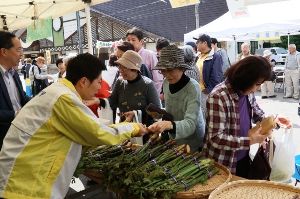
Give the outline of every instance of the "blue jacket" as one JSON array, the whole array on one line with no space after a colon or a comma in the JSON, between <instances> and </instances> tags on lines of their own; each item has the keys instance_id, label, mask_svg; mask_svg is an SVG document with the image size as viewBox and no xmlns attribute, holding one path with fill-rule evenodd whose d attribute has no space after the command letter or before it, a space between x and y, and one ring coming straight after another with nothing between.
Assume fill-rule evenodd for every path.
<instances>
[{"instance_id":1,"label":"blue jacket","mask_svg":"<svg viewBox=\"0 0 300 199\"><path fill-rule=\"evenodd\" d=\"M210 93L216 85L222 82L223 80L223 76L222 67L223 63L222 58L219 53L215 53L213 52L215 51L211 50L208 55L203 64L203 75L202 73L203 78L206 88L207 92Z\"/></svg>"},{"instance_id":2,"label":"blue jacket","mask_svg":"<svg viewBox=\"0 0 300 199\"><path fill-rule=\"evenodd\" d=\"M0 148L1 150L2 142L15 116L15 112L12 105L8 92L7 88L4 81L2 74L0 72ZM26 96L26 94L23 89L21 81L17 72L15 72L13 76L16 86L18 90L21 102L21 106L23 107L30 99L30 97Z\"/></svg>"}]
</instances>

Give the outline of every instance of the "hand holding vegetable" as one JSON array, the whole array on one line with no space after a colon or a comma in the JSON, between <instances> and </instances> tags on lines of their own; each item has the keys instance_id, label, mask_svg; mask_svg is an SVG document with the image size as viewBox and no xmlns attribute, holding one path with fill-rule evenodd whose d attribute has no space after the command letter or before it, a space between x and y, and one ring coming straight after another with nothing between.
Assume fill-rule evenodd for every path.
<instances>
[{"instance_id":1,"label":"hand holding vegetable","mask_svg":"<svg viewBox=\"0 0 300 199\"><path fill-rule=\"evenodd\" d=\"M173 129L173 125L172 122L168 121L160 121L156 122L148 127L149 132L156 133L161 133L167 130L169 130Z\"/></svg>"},{"instance_id":2,"label":"hand holding vegetable","mask_svg":"<svg viewBox=\"0 0 300 199\"><path fill-rule=\"evenodd\" d=\"M140 137L148 133L148 128L144 125L140 123L138 123L140 128L140 129L138 133L133 136L135 137Z\"/></svg>"},{"instance_id":3,"label":"hand holding vegetable","mask_svg":"<svg viewBox=\"0 0 300 199\"><path fill-rule=\"evenodd\" d=\"M133 121L134 113L133 111L127 111L129 112L125 112L121 115L125 117L125 121L128 122L132 122Z\"/></svg>"},{"instance_id":4,"label":"hand holding vegetable","mask_svg":"<svg viewBox=\"0 0 300 199\"><path fill-rule=\"evenodd\" d=\"M253 128L248 131L248 135L250 139L250 145L258 143L262 143L268 136L271 132L271 131L267 134L261 134L262 127L256 128L258 127L255 127Z\"/></svg>"}]
</instances>

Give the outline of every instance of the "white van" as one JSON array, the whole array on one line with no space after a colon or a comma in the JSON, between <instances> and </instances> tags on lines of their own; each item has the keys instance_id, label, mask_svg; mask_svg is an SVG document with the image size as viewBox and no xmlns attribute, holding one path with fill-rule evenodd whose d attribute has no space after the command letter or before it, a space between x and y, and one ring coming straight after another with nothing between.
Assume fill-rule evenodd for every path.
<instances>
[{"instance_id":1,"label":"white van","mask_svg":"<svg viewBox=\"0 0 300 199\"><path fill-rule=\"evenodd\" d=\"M272 62L276 64L285 64L285 62L288 51L283 48L277 47L274 47L270 48L265 48L257 49L255 52L256 55L261 55L262 57L264 50L268 50L267 49L271 51L272 53L271 58L271 62Z\"/></svg>"}]
</instances>

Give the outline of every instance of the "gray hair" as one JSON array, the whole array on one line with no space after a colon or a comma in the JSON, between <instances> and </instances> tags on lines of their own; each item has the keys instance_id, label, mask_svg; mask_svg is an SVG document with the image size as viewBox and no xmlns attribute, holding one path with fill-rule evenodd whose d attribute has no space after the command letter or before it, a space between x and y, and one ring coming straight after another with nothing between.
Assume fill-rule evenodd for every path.
<instances>
[{"instance_id":1,"label":"gray hair","mask_svg":"<svg viewBox=\"0 0 300 199\"><path fill-rule=\"evenodd\" d=\"M184 59L185 63L192 62L194 61L195 56L194 51L192 46L188 45L184 45L182 49L183 49L184 53Z\"/></svg>"},{"instance_id":2,"label":"gray hair","mask_svg":"<svg viewBox=\"0 0 300 199\"><path fill-rule=\"evenodd\" d=\"M248 46L250 49L250 44L246 42L244 42L243 44L242 42L241 48L245 47L243 46Z\"/></svg>"},{"instance_id":3,"label":"gray hair","mask_svg":"<svg viewBox=\"0 0 300 199\"><path fill-rule=\"evenodd\" d=\"M289 47L296 49L296 45L294 44L289 44L288 48Z\"/></svg>"}]
</instances>

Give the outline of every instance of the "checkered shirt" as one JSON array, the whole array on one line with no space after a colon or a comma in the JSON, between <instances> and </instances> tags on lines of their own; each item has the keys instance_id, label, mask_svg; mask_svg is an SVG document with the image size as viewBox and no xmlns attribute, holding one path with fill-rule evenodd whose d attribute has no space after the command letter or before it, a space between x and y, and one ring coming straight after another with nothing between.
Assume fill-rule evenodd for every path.
<instances>
[{"instance_id":1,"label":"checkered shirt","mask_svg":"<svg viewBox=\"0 0 300 199\"><path fill-rule=\"evenodd\" d=\"M238 94L234 91L228 82L222 82L221 84L217 85L209 95L207 101L206 133L204 139L204 145L203 152L205 156L215 159L218 162L226 166L230 169L234 175L236 171L237 155L237 150L249 150L250 146L250 141L249 137L240 137L240 123L240 119L239 106L239 98ZM249 94L248 98L251 108L250 112L252 120L255 123L259 121L264 117L264 113L259 107L256 101L254 94Z\"/></svg>"}]
</instances>

